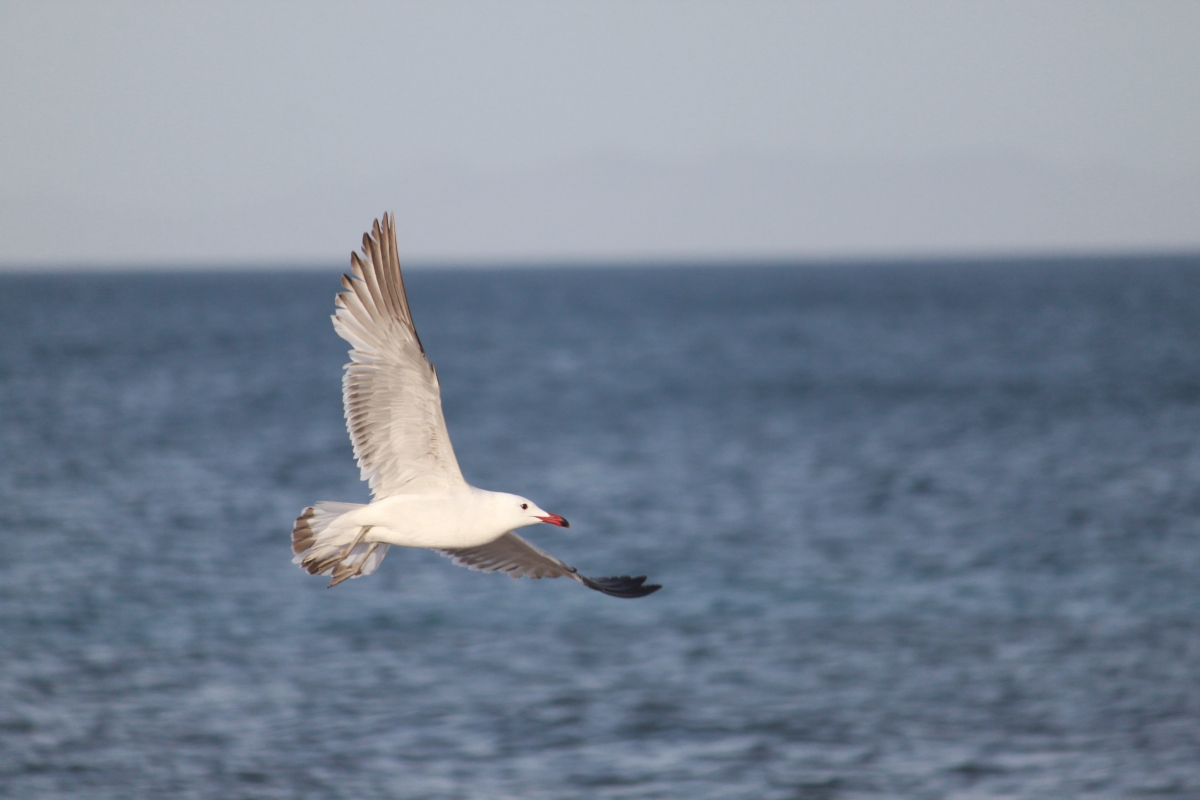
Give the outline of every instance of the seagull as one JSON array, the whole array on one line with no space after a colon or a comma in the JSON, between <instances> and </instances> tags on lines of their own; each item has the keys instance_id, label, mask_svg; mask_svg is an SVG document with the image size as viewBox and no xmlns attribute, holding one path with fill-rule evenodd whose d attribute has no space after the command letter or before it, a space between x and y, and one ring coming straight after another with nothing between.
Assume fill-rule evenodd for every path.
<instances>
[{"instance_id":1,"label":"seagull","mask_svg":"<svg viewBox=\"0 0 1200 800\"><path fill-rule=\"evenodd\" d=\"M568 577L592 589L617 598L638 598L655 592L662 586L645 583L646 575L590 578L518 536L515 530L540 523L569 528L567 520L518 495L484 490L469 485L462 475L449 438L441 405L439 379L420 341L411 316L399 264L394 217L386 212L363 237L362 256L351 252L351 275L343 275L332 318L335 332L352 346L343 376L344 415L362 478L368 482L372 495L370 504L319 502L303 510L294 523L292 537L293 561L311 574L331 575L330 587L374 572L392 545L431 549L470 570L534 579Z\"/></svg>"}]
</instances>

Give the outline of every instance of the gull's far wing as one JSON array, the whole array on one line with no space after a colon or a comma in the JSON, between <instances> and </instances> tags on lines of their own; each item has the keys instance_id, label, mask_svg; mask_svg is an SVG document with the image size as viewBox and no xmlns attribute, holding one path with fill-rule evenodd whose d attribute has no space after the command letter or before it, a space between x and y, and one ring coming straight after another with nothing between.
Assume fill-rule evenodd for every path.
<instances>
[{"instance_id":1,"label":"gull's far wing","mask_svg":"<svg viewBox=\"0 0 1200 800\"><path fill-rule=\"evenodd\" d=\"M438 549L439 553L452 559L454 563L474 571L507 573L512 578L528 577L532 579L569 577L592 589L614 597L631 598L646 596L660 589L660 585L644 585L647 576L591 578L580 575L575 568L569 566L510 531L491 543L475 547L456 549Z\"/></svg>"},{"instance_id":2,"label":"gull's far wing","mask_svg":"<svg viewBox=\"0 0 1200 800\"><path fill-rule=\"evenodd\" d=\"M367 480L376 499L397 494L451 487L464 482L448 436L441 406L439 381L432 364L428 361L412 321L399 264L393 215L384 214L382 226L376 219L372 232L363 236L363 257L351 253L351 275L343 275L344 292L337 294L333 323L336 333L352 345L343 378L343 398L348 430L363 479Z\"/></svg>"}]
</instances>

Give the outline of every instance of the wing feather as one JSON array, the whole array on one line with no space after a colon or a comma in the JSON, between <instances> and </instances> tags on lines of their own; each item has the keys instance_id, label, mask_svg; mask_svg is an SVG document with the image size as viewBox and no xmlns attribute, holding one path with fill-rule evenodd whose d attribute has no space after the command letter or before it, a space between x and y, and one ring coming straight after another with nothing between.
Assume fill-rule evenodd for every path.
<instances>
[{"instance_id":1,"label":"wing feather","mask_svg":"<svg viewBox=\"0 0 1200 800\"><path fill-rule=\"evenodd\" d=\"M628 598L642 597L661 589L660 585L645 585L646 576L631 577L627 576L600 578L590 578L580 575L577 570L511 532L487 544L469 548L436 550L441 554L451 559L455 564L474 571L487 572L504 572L514 579L528 577L533 579L569 577L592 589L615 597Z\"/></svg>"},{"instance_id":2,"label":"wing feather","mask_svg":"<svg viewBox=\"0 0 1200 800\"><path fill-rule=\"evenodd\" d=\"M382 274L382 289L387 299L390 312L398 318L405 318L409 317L406 305L402 305L400 299L403 295L403 289L395 284L395 276L399 274L398 254L395 260L391 257L399 252L394 237L394 227L385 226L382 232L377 221L374 227L375 235L381 246L381 255L387 264Z\"/></svg>"},{"instance_id":3,"label":"wing feather","mask_svg":"<svg viewBox=\"0 0 1200 800\"><path fill-rule=\"evenodd\" d=\"M400 269L392 215L384 214L382 225L376 220L369 235L364 233L362 255L351 253L351 274L342 276L343 291L336 296L333 322L336 332L351 345L350 360L344 367L343 397L348 430L363 479L367 480L376 499L398 494L464 485L445 424L437 375L427 358L412 321Z\"/></svg>"}]
</instances>

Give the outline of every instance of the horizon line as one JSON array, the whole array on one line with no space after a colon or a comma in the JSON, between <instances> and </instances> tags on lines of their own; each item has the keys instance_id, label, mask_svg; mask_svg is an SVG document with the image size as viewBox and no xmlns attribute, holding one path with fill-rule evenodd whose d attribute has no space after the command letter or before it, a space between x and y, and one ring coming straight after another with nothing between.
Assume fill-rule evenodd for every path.
<instances>
[{"instance_id":1,"label":"horizon line","mask_svg":"<svg viewBox=\"0 0 1200 800\"><path fill-rule=\"evenodd\" d=\"M848 253L689 255L538 256L520 257L414 257L401 259L403 269L415 271L541 269L589 269L756 267L776 266L815 267L846 267L889 264L902 265L928 264L1075 261L1176 260L1200 259L1200 247L1164 247L1133 248L1056 248L997 250L985 249ZM340 269L332 260L308 259L261 259L250 261L223 260L170 262L151 259L138 259L125 262L108 260L92 262L72 261L0 263L0 275L35 274L93 274L213 272L312 272Z\"/></svg>"}]
</instances>

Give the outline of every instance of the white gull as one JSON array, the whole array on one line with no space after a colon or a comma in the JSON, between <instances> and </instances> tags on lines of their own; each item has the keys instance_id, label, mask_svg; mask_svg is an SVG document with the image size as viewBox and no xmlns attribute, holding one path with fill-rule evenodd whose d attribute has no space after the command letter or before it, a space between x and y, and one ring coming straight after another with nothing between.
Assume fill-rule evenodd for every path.
<instances>
[{"instance_id":1,"label":"white gull","mask_svg":"<svg viewBox=\"0 0 1200 800\"><path fill-rule=\"evenodd\" d=\"M343 379L343 398L348 430L363 479L368 481L373 498L369 505L322 501L302 511L292 532L293 561L312 574L331 574L330 586L374 572L392 545L433 549L470 570L507 573L512 577L546 578L569 577L592 589L623 599L646 596L662 587L645 583L646 576L590 578L516 535L514 530L543 522L569 528L566 518L546 512L524 497L474 488L464 480L453 451L442 412L438 377L423 348L412 321L399 264L393 215L385 214L363 238L363 257L351 253L351 275L343 275L343 291L335 297L334 330L352 346Z\"/></svg>"}]
</instances>

